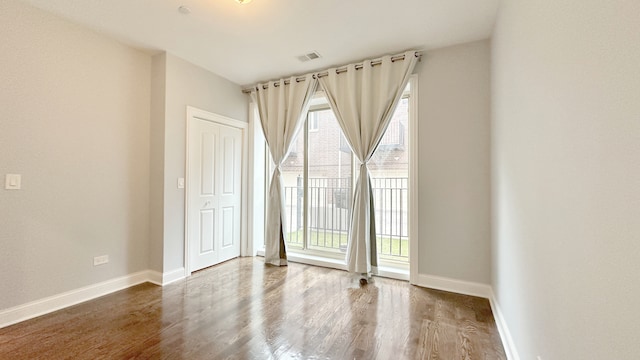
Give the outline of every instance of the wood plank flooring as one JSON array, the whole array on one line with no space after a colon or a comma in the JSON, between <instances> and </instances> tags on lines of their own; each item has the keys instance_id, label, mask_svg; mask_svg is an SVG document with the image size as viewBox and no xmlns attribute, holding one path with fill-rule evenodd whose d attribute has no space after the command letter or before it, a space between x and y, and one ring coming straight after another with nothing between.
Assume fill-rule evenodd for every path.
<instances>
[{"instance_id":1,"label":"wood plank flooring","mask_svg":"<svg viewBox=\"0 0 640 360\"><path fill-rule=\"evenodd\" d=\"M140 285L34 319L0 329L0 359L433 359L506 359L488 300L412 286L402 281L374 277L373 283L360 287L356 278L342 271L291 263L288 267L265 266L261 258L240 258L196 273L187 280L161 287L149 284Z\"/></svg>"}]
</instances>

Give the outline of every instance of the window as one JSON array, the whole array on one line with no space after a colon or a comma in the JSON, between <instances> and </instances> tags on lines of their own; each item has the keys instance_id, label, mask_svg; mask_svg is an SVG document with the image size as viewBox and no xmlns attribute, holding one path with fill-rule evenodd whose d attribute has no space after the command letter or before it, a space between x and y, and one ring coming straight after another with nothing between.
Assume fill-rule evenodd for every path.
<instances>
[{"instance_id":1,"label":"window","mask_svg":"<svg viewBox=\"0 0 640 360\"><path fill-rule=\"evenodd\" d=\"M310 111L308 115L308 121L307 119L308 125L308 130L309 132L313 132L318 131L318 113L315 111Z\"/></svg>"}]
</instances>

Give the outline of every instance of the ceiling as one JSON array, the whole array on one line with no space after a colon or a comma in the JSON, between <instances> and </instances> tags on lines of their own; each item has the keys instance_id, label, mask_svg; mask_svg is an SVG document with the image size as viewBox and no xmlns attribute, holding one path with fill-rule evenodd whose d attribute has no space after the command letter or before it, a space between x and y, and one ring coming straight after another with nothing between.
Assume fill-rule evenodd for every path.
<instances>
[{"instance_id":1,"label":"ceiling","mask_svg":"<svg viewBox=\"0 0 640 360\"><path fill-rule=\"evenodd\" d=\"M488 38L493 28L499 0L254 0L248 4L241 5L232 0L22 0L35 6L114 37L127 44L153 52L163 50L209 70L240 85L250 85L254 83L341 65L386 54L395 54L409 49L426 50ZM322 58L302 63L297 57L316 50ZM186 16L177 10L181 6L187 6L192 12Z\"/></svg>"}]
</instances>

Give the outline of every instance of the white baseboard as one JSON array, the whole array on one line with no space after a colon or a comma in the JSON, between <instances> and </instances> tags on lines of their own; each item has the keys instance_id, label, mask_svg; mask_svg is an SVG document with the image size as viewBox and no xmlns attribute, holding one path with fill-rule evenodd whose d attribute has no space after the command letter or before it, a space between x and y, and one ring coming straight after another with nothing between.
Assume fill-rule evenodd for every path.
<instances>
[{"instance_id":1,"label":"white baseboard","mask_svg":"<svg viewBox=\"0 0 640 360\"><path fill-rule=\"evenodd\" d=\"M430 288L474 296L481 297L489 299L492 295L492 290L490 285L480 283L470 282L449 278L423 274L418 274L417 279L418 280L414 285Z\"/></svg>"},{"instance_id":2,"label":"white baseboard","mask_svg":"<svg viewBox=\"0 0 640 360\"><path fill-rule=\"evenodd\" d=\"M157 271L153 270L147 270L148 278L147 276L147 281L155 285L162 286L163 284L163 274Z\"/></svg>"},{"instance_id":3,"label":"white baseboard","mask_svg":"<svg viewBox=\"0 0 640 360\"><path fill-rule=\"evenodd\" d=\"M506 323L499 305L496 299L491 286L486 284L470 282L448 278L422 274L417 274L418 282L414 285L430 288L485 298L489 300L496 324L508 360L520 360L519 356L509 330Z\"/></svg>"},{"instance_id":4,"label":"white baseboard","mask_svg":"<svg viewBox=\"0 0 640 360\"><path fill-rule=\"evenodd\" d=\"M489 298L496 325L498 329L501 339L504 348L507 356L507 360L520 360L517 350L513 341L513 339L505 321L503 314L492 290Z\"/></svg>"},{"instance_id":5,"label":"white baseboard","mask_svg":"<svg viewBox=\"0 0 640 360\"><path fill-rule=\"evenodd\" d=\"M184 267L174 270L168 272L162 273L152 270L148 270L148 277L147 281L153 284L160 286L164 286L177 281L184 279L186 276Z\"/></svg>"},{"instance_id":6,"label":"white baseboard","mask_svg":"<svg viewBox=\"0 0 640 360\"><path fill-rule=\"evenodd\" d=\"M6 309L0 311L0 328L4 327L58 310L90 300L136 285L147 282L162 286L185 278L185 271L183 267L169 272L163 273L151 270L146 270L102 282L48 297Z\"/></svg>"},{"instance_id":7,"label":"white baseboard","mask_svg":"<svg viewBox=\"0 0 640 360\"><path fill-rule=\"evenodd\" d=\"M39 316L74 305L90 300L145 282L149 280L149 271L139 272L98 283L24 304L13 307L8 309L0 310L0 328Z\"/></svg>"},{"instance_id":8,"label":"white baseboard","mask_svg":"<svg viewBox=\"0 0 640 360\"><path fill-rule=\"evenodd\" d=\"M186 276L184 267L178 269L163 273L162 276L162 281L160 285L163 286L184 279Z\"/></svg>"}]
</instances>

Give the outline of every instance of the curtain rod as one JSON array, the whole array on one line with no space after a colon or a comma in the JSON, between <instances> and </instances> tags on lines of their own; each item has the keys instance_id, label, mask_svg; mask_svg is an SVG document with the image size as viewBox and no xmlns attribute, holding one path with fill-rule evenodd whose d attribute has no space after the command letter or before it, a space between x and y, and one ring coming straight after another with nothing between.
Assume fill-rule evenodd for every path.
<instances>
[{"instance_id":1,"label":"curtain rod","mask_svg":"<svg viewBox=\"0 0 640 360\"><path fill-rule=\"evenodd\" d=\"M320 72L313 74L313 78L319 78L328 76L328 69ZM405 54L390 57L392 62L406 59L405 58ZM347 72L347 66L343 66L336 69L336 74ZM376 59L371 62L371 66L376 66L382 64L382 59ZM251 93L254 87L242 89L242 93L249 94ZM359 63L355 65L355 69L359 70L363 68L363 63ZM302 76L295 79L297 83L298 82L305 81L306 77ZM421 54L417 51L415 53L415 57L421 58ZM290 85L290 80L286 79L288 80L284 80L284 85ZM262 86L263 90L268 88L268 84L263 84ZM280 86L280 82L275 82L274 87Z\"/></svg>"}]
</instances>

